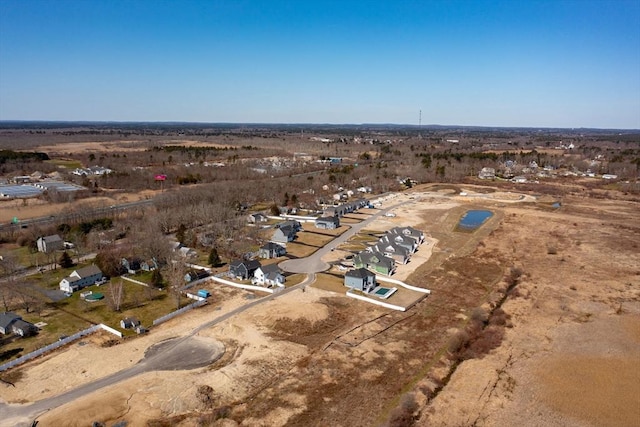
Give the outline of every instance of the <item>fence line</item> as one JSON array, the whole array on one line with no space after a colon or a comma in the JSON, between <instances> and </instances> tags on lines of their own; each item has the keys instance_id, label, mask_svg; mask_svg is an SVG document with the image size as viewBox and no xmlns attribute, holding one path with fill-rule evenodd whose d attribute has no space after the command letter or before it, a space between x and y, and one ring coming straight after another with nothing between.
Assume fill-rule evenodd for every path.
<instances>
[{"instance_id":1,"label":"fence line","mask_svg":"<svg viewBox=\"0 0 640 427\"><path fill-rule=\"evenodd\" d=\"M251 290L270 293L274 293L274 289L254 285L250 285L242 284L227 280L215 276L211 276L208 278L216 282L235 287L247 290Z\"/></svg>"},{"instance_id":2,"label":"fence line","mask_svg":"<svg viewBox=\"0 0 640 427\"><path fill-rule=\"evenodd\" d=\"M103 327L105 325L95 325L72 335L50 344L44 347L42 347L32 352L22 356L17 359L8 362L4 364L0 365L0 372L4 371L33 359L45 353L56 349L78 339L95 332Z\"/></svg>"},{"instance_id":3,"label":"fence line","mask_svg":"<svg viewBox=\"0 0 640 427\"><path fill-rule=\"evenodd\" d=\"M108 326L104 324L100 324L96 326L98 326L102 329L121 338L123 337L123 334L115 329Z\"/></svg>"},{"instance_id":4,"label":"fence line","mask_svg":"<svg viewBox=\"0 0 640 427\"><path fill-rule=\"evenodd\" d=\"M418 287L407 284L399 280L390 278L391 277L381 275L377 274L379 275L376 275L376 280L391 283L396 284L402 287L415 291L427 294L430 294L431 292L429 289L423 288Z\"/></svg>"},{"instance_id":5,"label":"fence line","mask_svg":"<svg viewBox=\"0 0 640 427\"><path fill-rule=\"evenodd\" d=\"M182 308L168 314L159 318L154 320L153 323L154 326L160 324L169 320L178 315L197 307L203 306L208 303L205 299L201 301L197 301Z\"/></svg>"},{"instance_id":6,"label":"fence line","mask_svg":"<svg viewBox=\"0 0 640 427\"><path fill-rule=\"evenodd\" d=\"M346 292L346 296L373 304L381 306L395 310L404 312L407 309L404 307L371 299L351 292L351 290Z\"/></svg>"}]
</instances>

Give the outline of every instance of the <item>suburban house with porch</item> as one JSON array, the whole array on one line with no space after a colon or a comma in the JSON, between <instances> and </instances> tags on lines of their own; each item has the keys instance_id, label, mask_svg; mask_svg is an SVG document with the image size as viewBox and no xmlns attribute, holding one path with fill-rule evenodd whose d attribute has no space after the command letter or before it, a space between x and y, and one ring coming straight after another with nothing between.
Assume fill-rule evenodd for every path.
<instances>
[{"instance_id":1,"label":"suburban house with porch","mask_svg":"<svg viewBox=\"0 0 640 427\"><path fill-rule=\"evenodd\" d=\"M353 263L355 268L365 268L376 273L391 275L395 270L395 264L394 260L376 251L368 252L370 251L362 251L353 257Z\"/></svg>"},{"instance_id":2,"label":"suburban house with porch","mask_svg":"<svg viewBox=\"0 0 640 427\"><path fill-rule=\"evenodd\" d=\"M346 287L368 293L373 290L376 286L375 275L374 273L364 268L360 268L352 270L345 272L344 284Z\"/></svg>"},{"instance_id":3,"label":"suburban house with porch","mask_svg":"<svg viewBox=\"0 0 640 427\"><path fill-rule=\"evenodd\" d=\"M283 286L286 280L279 267L275 264L268 265L262 266L255 270L253 278L252 283L257 285L269 287L276 286Z\"/></svg>"},{"instance_id":4,"label":"suburban house with porch","mask_svg":"<svg viewBox=\"0 0 640 427\"><path fill-rule=\"evenodd\" d=\"M315 220L315 227L321 229L337 229L340 225L340 220L338 216L328 216L326 217L320 217Z\"/></svg>"},{"instance_id":5,"label":"suburban house with porch","mask_svg":"<svg viewBox=\"0 0 640 427\"><path fill-rule=\"evenodd\" d=\"M88 286L94 285L97 281L103 277L101 270L96 265L92 265L73 271L70 275L59 282L60 289L65 292L72 293Z\"/></svg>"},{"instance_id":6,"label":"suburban house with porch","mask_svg":"<svg viewBox=\"0 0 640 427\"><path fill-rule=\"evenodd\" d=\"M258 255L260 258L267 259L275 258L286 255L286 248L283 246L273 242L269 242L258 249Z\"/></svg>"},{"instance_id":7,"label":"suburban house with porch","mask_svg":"<svg viewBox=\"0 0 640 427\"><path fill-rule=\"evenodd\" d=\"M36 242L37 248L39 252L47 253L51 253L60 250L64 250L64 242L59 235L54 235L46 236L38 238Z\"/></svg>"},{"instance_id":8,"label":"suburban house with porch","mask_svg":"<svg viewBox=\"0 0 640 427\"><path fill-rule=\"evenodd\" d=\"M229 263L229 275L238 279L246 280L252 277L257 269L261 267L260 261L254 260L247 261L243 260L237 260Z\"/></svg>"}]
</instances>

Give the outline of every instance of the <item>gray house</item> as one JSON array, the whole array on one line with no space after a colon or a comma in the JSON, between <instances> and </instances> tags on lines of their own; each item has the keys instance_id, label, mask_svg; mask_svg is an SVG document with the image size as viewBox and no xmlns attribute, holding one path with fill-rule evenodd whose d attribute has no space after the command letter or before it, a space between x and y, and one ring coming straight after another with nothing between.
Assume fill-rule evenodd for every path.
<instances>
[{"instance_id":1,"label":"gray house","mask_svg":"<svg viewBox=\"0 0 640 427\"><path fill-rule=\"evenodd\" d=\"M376 251L368 252L370 251L362 251L354 256L353 261L355 268L365 268L374 272L387 275L391 275L395 270L395 264L394 260Z\"/></svg>"},{"instance_id":2,"label":"gray house","mask_svg":"<svg viewBox=\"0 0 640 427\"><path fill-rule=\"evenodd\" d=\"M392 243L404 248L408 251L408 254L412 254L417 249L418 245L413 239L406 237L402 235L394 235L386 234L378 240L384 245Z\"/></svg>"},{"instance_id":3,"label":"gray house","mask_svg":"<svg viewBox=\"0 0 640 427\"><path fill-rule=\"evenodd\" d=\"M197 280L203 279L209 277L209 273L207 270L203 269L193 269L195 270L191 270L185 274L184 279L187 282L191 282Z\"/></svg>"},{"instance_id":4,"label":"gray house","mask_svg":"<svg viewBox=\"0 0 640 427\"><path fill-rule=\"evenodd\" d=\"M20 316L14 313L10 312L4 312L0 314L0 333L4 334L8 334L13 333L22 337L29 336L35 334L38 329L32 324L23 320Z\"/></svg>"},{"instance_id":5,"label":"gray house","mask_svg":"<svg viewBox=\"0 0 640 427\"><path fill-rule=\"evenodd\" d=\"M368 251L375 252L380 252L385 256L393 259L396 263L401 264L406 264L409 259L409 251L405 248L398 245L394 243L389 243L378 242L374 246L367 248Z\"/></svg>"},{"instance_id":6,"label":"gray house","mask_svg":"<svg viewBox=\"0 0 640 427\"><path fill-rule=\"evenodd\" d=\"M55 251L64 249L64 242L59 235L55 234L57 235L52 235L38 238L36 242L37 247L39 252L47 253L51 253Z\"/></svg>"},{"instance_id":7,"label":"gray house","mask_svg":"<svg viewBox=\"0 0 640 427\"><path fill-rule=\"evenodd\" d=\"M358 268L360 269L351 270L345 273L344 285L350 288L364 292L368 293L373 290L376 286L375 277L374 273L364 268Z\"/></svg>"},{"instance_id":8,"label":"gray house","mask_svg":"<svg viewBox=\"0 0 640 427\"><path fill-rule=\"evenodd\" d=\"M258 249L258 255L260 258L267 259L275 258L286 255L286 248L283 246L273 242L269 242Z\"/></svg>"},{"instance_id":9,"label":"gray house","mask_svg":"<svg viewBox=\"0 0 640 427\"><path fill-rule=\"evenodd\" d=\"M424 233L412 227L408 226L406 227L395 227L387 231L387 234L394 235L401 235L415 240L418 245L424 243Z\"/></svg>"},{"instance_id":10,"label":"gray house","mask_svg":"<svg viewBox=\"0 0 640 427\"><path fill-rule=\"evenodd\" d=\"M315 222L315 227L321 229L335 229L339 227L340 225L340 221L339 217L335 216L329 216L325 217L321 217L316 219Z\"/></svg>"},{"instance_id":11,"label":"gray house","mask_svg":"<svg viewBox=\"0 0 640 427\"><path fill-rule=\"evenodd\" d=\"M158 268L157 262L153 259L146 261L139 258L133 257L128 258L124 258L120 261L125 270L126 269L129 274L134 274L138 271L152 271Z\"/></svg>"},{"instance_id":12,"label":"gray house","mask_svg":"<svg viewBox=\"0 0 640 427\"><path fill-rule=\"evenodd\" d=\"M229 263L229 275L236 278L244 280L248 279L253 276L256 270L261 267L260 261L255 260L247 261L241 260L237 260Z\"/></svg>"},{"instance_id":13,"label":"gray house","mask_svg":"<svg viewBox=\"0 0 640 427\"><path fill-rule=\"evenodd\" d=\"M272 242L285 244L294 240L296 236L296 231L292 227L288 226L283 226L276 229L272 237Z\"/></svg>"}]
</instances>

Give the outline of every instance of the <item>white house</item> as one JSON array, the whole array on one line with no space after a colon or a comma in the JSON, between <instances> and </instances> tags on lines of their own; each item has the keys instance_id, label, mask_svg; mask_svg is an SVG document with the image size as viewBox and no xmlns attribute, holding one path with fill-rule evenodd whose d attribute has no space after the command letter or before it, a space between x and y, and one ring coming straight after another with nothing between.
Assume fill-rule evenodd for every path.
<instances>
[{"instance_id":1,"label":"white house","mask_svg":"<svg viewBox=\"0 0 640 427\"><path fill-rule=\"evenodd\" d=\"M252 281L254 284L268 287L275 286L283 286L286 280L282 273L277 264L269 264L271 265L260 266L255 272Z\"/></svg>"},{"instance_id":2,"label":"white house","mask_svg":"<svg viewBox=\"0 0 640 427\"><path fill-rule=\"evenodd\" d=\"M60 236L56 234L56 235L45 236L37 239L36 244L39 252L50 253L55 251L64 249L64 243Z\"/></svg>"},{"instance_id":3,"label":"white house","mask_svg":"<svg viewBox=\"0 0 640 427\"><path fill-rule=\"evenodd\" d=\"M100 269L96 265L92 265L73 271L70 275L59 282L60 289L65 292L72 293L88 286L95 284L103 275Z\"/></svg>"}]
</instances>

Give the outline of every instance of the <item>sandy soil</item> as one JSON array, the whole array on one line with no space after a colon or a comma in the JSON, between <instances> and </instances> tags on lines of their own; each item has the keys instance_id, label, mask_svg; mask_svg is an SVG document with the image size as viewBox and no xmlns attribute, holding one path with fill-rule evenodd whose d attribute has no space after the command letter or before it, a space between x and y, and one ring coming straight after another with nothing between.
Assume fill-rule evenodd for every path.
<instances>
[{"instance_id":1,"label":"sandy soil","mask_svg":"<svg viewBox=\"0 0 640 427\"><path fill-rule=\"evenodd\" d=\"M517 298L507 300L502 308L512 315L513 328L508 331L502 346L484 358L465 361L460 364L444 389L423 410L419 425L454 426L466 425L489 426L518 425L571 426L640 426L640 291L638 243L638 213L636 204L619 201L598 201L595 207L583 199L564 199L565 208L558 211L534 211L517 207L507 208L499 239L489 241L483 250L487 253L497 250L512 253L512 261L526 272ZM557 254L549 254L549 244L557 248ZM607 251L616 256L602 257Z\"/></svg>"},{"instance_id":2,"label":"sandy soil","mask_svg":"<svg viewBox=\"0 0 640 427\"><path fill-rule=\"evenodd\" d=\"M542 210L518 195L494 193L487 197L452 196L448 191L436 193L414 192L389 201L406 200L413 204L395 210L397 217L384 217L371 226L382 231L394 225L414 225L433 220L430 228L451 227L466 204L484 203L496 211L495 228L479 245L464 250L475 253L476 262L483 257L500 259L503 266L518 265L525 271L517 297L509 298L502 307L510 314L513 327L507 330L503 345L483 358L463 361L434 400L421 402L418 425L548 425L553 426L638 425L638 362L640 358L640 292L637 224L639 211L634 203L599 200L595 211L591 200L565 198L562 210ZM157 372L141 375L56 409L38 418L42 426L88 425L95 420L111 423L124 418L132 425L144 425L147 420L186 414L201 414L205 409L195 396L199 384L214 384L216 404L233 404L243 426L265 426L293 424L306 418L295 418L324 401L323 417L315 418L315 425L338 425L334 411L342 405L333 397L344 383L352 384L349 406L371 405L371 413L385 412L383 407L369 398L366 391L385 386L389 373L412 369L424 376L447 372L446 361L430 371L421 371L426 362L418 357L403 361L414 345L412 331L403 326L416 312L394 313L309 286L305 292L295 292L242 313L199 334L223 342L227 350L222 359L211 366L189 371ZM246 293L232 290L221 302L191 312L157 328L147 335L104 350L97 340L82 346L74 344L59 352L25 365L23 378L15 388L0 388L0 398L12 402L31 402L135 364L153 343L184 334L202 323L245 303ZM452 258L435 233L396 277L406 277L423 263ZM432 269L446 281L461 279L465 270L440 272L436 264ZM196 426L197 416L175 422L171 425ZM403 339L382 339L387 329ZM464 313L451 312L449 317L464 319ZM603 262L604 251L617 254ZM557 249L556 255L547 253L550 243ZM428 301L415 310L430 310Z\"/></svg>"}]
</instances>

